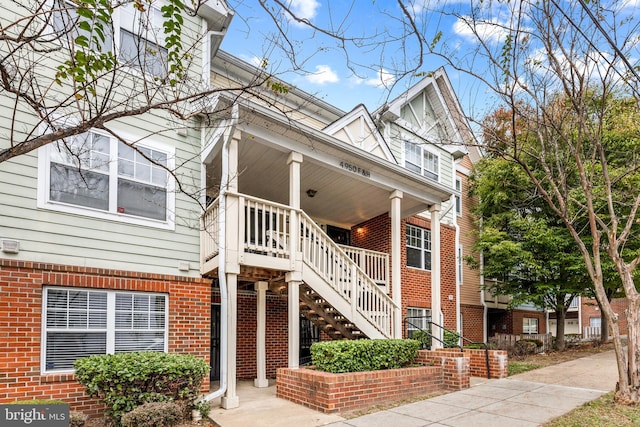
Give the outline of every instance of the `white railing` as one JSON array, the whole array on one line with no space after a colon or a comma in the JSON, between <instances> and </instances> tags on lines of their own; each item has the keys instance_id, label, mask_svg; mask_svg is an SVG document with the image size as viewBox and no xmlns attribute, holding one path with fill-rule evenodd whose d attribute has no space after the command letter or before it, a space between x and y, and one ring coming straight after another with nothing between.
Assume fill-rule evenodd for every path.
<instances>
[{"instance_id":1,"label":"white railing","mask_svg":"<svg viewBox=\"0 0 640 427\"><path fill-rule=\"evenodd\" d=\"M345 245L338 245L358 266L361 269L377 284L383 286L389 286L389 254Z\"/></svg>"},{"instance_id":2,"label":"white railing","mask_svg":"<svg viewBox=\"0 0 640 427\"><path fill-rule=\"evenodd\" d=\"M288 206L245 195L227 194L237 198L238 216L237 223L241 238L239 249L244 252L281 258L289 258L293 252L301 251L304 262L346 301L350 304L353 314L358 313L368 319L373 326L385 336L391 337L396 306L378 284L389 284L388 255L356 248L348 248L348 252L332 241L316 223L302 211L297 211ZM217 255L219 251L218 234L219 201L215 200L207 209L201 220L201 256L203 264ZM299 242L299 248L292 248L291 232L292 212L297 212L299 219L299 236L294 242ZM351 313L341 313L349 318Z\"/></svg>"},{"instance_id":3,"label":"white railing","mask_svg":"<svg viewBox=\"0 0 640 427\"><path fill-rule=\"evenodd\" d=\"M219 199L216 199L207 207L205 212L201 218L201 263L203 264L210 259L216 256L219 251L219 227L218 223L219 207Z\"/></svg>"},{"instance_id":4,"label":"white railing","mask_svg":"<svg viewBox=\"0 0 640 427\"><path fill-rule=\"evenodd\" d=\"M384 336L391 337L392 333L395 304L363 270L334 242L330 239L314 221L303 212L300 212L301 234L301 250L305 263L309 266L319 275L340 295L351 304L352 311L357 312L368 319Z\"/></svg>"},{"instance_id":5,"label":"white railing","mask_svg":"<svg viewBox=\"0 0 640 427\"><path fill-rule=\"evenodd\" d=\"M599 326L584 326L583 331L582 339L585 340L590 340L599 339L601 336L601 327Z\"/></svg>"},{"instance_id":6,"label":"white railing","mask_svg":"<svg viewBox=\"0 0 640 427\"><path fill-rule=\"evenodd\" d=\"M244 251L283 258L288 258L290 254L289 224L290 222L291 208L287 206L244 195L239 197L239 205L244 212L240 211L239 229L244 231Z\"/></svg>"},{"instance_id":7,"label":"white railing","mask_svg":"<svg viewBox=\"0 0 640 427\"><path fill-rule=\"evenodd\" d=\"M568 308L570 310L577 310L579 306L580 302L580 297L577 296L572 299L570 304Z\"/></svg>"}]
</instances>

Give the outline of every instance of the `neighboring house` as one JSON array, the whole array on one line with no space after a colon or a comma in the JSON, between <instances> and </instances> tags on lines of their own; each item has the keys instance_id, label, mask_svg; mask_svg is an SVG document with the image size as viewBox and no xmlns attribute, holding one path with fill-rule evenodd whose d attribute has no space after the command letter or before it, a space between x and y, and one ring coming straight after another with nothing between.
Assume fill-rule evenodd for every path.
<instances>
[{"instance_id":1,"label":"neighboring house","mask_svg":"<svg viewBox=\"0 0 640 427\"><path fill-rule=\"evenodd\" d=\"M572 301L567 313L565 321L565 335L573 334L581 336L582 339L589 340L599 339L601 335L602 313L595 299L583 297L575 297ZM612 310L618 315L620 334L623 336L627 334L627 327L626 316L623 314L627 307L627 301L623 298L616 298L611 301ZM553 312L548 312L548 330L554 336L556 336L557 321Z\"/></svg>"},{"instance_id":2,"label":"neighboring house","mask_svg":"<svg viewBox=\"0 0 640 427\"><path fill-rule=\"evenodd\" d=\"M361 105L346 113L281 81L287 90L280 91L259 83L266 78L262 70L220 51L210 58L232 13L217 2L217 8L207 8L184 24L207 34L202 58L204 83L220 88L247 86L243 91L220 92L206 101L198 118L168 130L166 117L152 114L114 123L151 157L177 169L177 176L203 192L200 202L207 207L203 215L198 201L177 190L167 173L101 131L89 131L81 139L90 146L91 170L82 171L57 143L0 165L0 333L0 364L7 367L0 388L0 403L25 398L67 399L78 410L96 412L98 405L85 397L73 374L72 361L85 355L144 350L190 353L211 361L211 379L221 381L207 398L222 397L223 408L238 407L236 380L253 378L257 387L265 386L278 367L298 367L313 341L323 339L404 337L431 321L457 331L467 321L460 305L459 219L455 199L462 197L462 187L457 187L456 161L466 155L464 145L471 137L444 70L438 70L371 114Z\"/></svg>"}]
</instances>

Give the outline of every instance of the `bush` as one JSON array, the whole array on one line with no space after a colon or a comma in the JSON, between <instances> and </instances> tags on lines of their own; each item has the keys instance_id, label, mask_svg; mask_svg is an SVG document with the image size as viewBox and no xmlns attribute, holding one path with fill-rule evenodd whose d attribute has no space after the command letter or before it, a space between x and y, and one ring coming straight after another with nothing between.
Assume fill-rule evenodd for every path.
<instances>
[{"instance_id":1,"label":"bush","mask_svg":"<svg viewBox=\"0 0 640 427\"><path fill-rule=\"evenodd\" d=\"M455 332L451 331L445 329L443 333L444 348L450 348L459 347L460 335Z\"/></svg>"},{"instance_id":2,"label":"bush","mask_svg":"<svg viewBox=\"0 0 640 427\"><path fill-rule=\"evenodd\" d=\"M86 392L91 396L101 398L106 405L105 415L118 426L122 415L133 410L140 405L151 402L171 402L182 403L186 410L191 408L195 399L199 396L202 382L209 370L208 364L202 360L190 355L160 353L156 352L133 352L110 355L98 355L76 360L74 364L77 380L87 388Z\"/></svg>"},{"instance_id":3,"label":"bush","mask_svg":"<svg viewBox=\"0 0 640 427\"><path fill-rule=\"evenodd\" d=\"M10 404L29 405L57 405L68 404L67 402L59 400L49 399L29 399L25 400L19 400L12 402L8 403Z\"/></svg>"},{"instance_id":4,"label":"bush","mask_svg":"<svg viewBox=\"0 0 640 427\"><path fill-rule=\"evenodd\" d=\"M69 427L83 427L88 419L87 415L83 413L75 411L70 411Z\"/></svg>"},{"instance_id":5,"label":"bush","mask_svg":"<svg viewBox=\"0 0 640 427\"><path fill-rule=\"evenodd\" d=\"M430 334L426 331L422 330L417 330L412 333L411 338L411 339L416 340L421 343L421 347L419 348L426 349L431 347L432 338Z\"/></svg>"},{"instance_id":6,"label":"bush","mask_svg":"<svg viewBox=\"0 0 640 427\"><path fill-rule=\"evenodd\" d=\"M182 409L179 405L171 402L151 402L142 405L127 413L122 416L121 423L123 427L168 427L176 425L181 421L183 416Z\"/></svg>"},{"instance_id":7,"label":"bush","mask_svg":"<svg viewBox=\"0 0 640 427\"><path fill-rule=\"evenodd\" d=\"M335 373L348 372L357 372L399 368L410 363L415 359L420 345L418 341L411 339L406 340L396 339L378 339L374 340L361 340L318 342L311 345L312 362L318 370Z\"/></svg>"}]
</instances>

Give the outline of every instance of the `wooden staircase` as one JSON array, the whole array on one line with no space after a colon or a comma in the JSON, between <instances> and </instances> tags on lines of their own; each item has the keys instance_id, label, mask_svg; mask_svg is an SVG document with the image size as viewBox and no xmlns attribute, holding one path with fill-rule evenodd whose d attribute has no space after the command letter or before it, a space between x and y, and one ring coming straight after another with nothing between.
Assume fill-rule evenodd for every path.
<instances>
[{"instance_id":1,"label":"wooden staircase","mask_svg":"<svg viewBox=\"0 0 640 427\"><path fill-rule=\"evenodd\" d=\"M300 296L299 307L300 314L307 318L317 327L328 335L332 340L366 338L362 331L346 317L337 310L327 301L307 284L303 282L300 287L299 298ZM282 280L269 282L269 289L277 295L283 298L287 298L287 284Z\"/></svg>"}]
</instances>

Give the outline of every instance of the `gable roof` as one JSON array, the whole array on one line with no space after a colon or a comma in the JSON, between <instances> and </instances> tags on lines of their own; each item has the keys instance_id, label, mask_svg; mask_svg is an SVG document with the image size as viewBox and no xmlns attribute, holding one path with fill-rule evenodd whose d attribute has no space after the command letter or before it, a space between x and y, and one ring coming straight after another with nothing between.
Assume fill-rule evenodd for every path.
<instances>
[{"instance_id":1,"label":"gable roof","mask_svg":"<svg viewBox=\"0 0 640 427\"><path fill-rule=\"evenodd\" d=\"M390 149L387 143L377 128L370 114L365 105L359 104L352 110L323 129L325 133L335 137L371 153L377 152L381 154L385 160L395 163L397 162ZM354 134L352 124L358 122L357 134Z\"/></svg>"}]
</instances>

